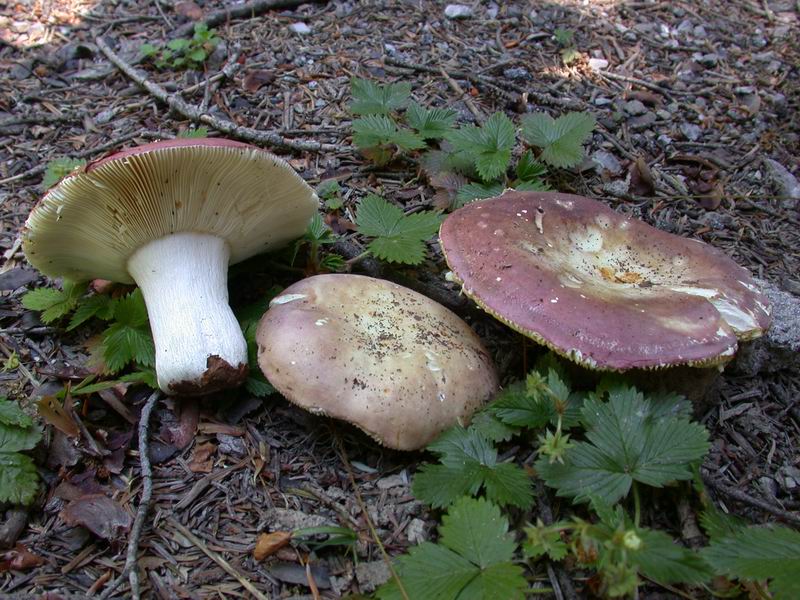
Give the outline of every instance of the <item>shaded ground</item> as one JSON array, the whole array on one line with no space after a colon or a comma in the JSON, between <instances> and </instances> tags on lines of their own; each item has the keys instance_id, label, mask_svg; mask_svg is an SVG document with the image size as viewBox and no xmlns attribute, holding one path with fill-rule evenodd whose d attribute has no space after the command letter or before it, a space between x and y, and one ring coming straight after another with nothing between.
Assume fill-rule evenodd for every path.
<instances>
[{"instance_id":1,"label":"shaded ground","mask_svg":"<svg viewBox=\"0 0 800 600\"><path fill-rule=\"evenodd\" d=\"M505 112L592 110L600 123L587 151L599 163L557 177L557 188L593 196L668 231L712 243L760 276L794 293L800 292L800 219L786 179L768 160L800 174L798 6L791 1L608 2L548 2L475 5L471 19L445 20L444 5L428 1L312 4L222 24L217 31L225 42L209 63L209 77L223 67L229 52L241 52L234 77L206 86L203 73L144 69L150 78L193 104L207 103L209 113L261 130L272 130L289 140L312 140L336 145L341 151L293 154L290 161L312 185L335 175L344 188L347 210L370 191L410 208L431 206L433 190L408 167L375 170L349 149L349 78L354 75L385 81L410 80L420 103L455 107L466 123L476 118L438 69L451 73L479 115ZM264 403L238 393L206 399L198 416L189 405L159 404L154 425L155 484L150 526L142 538L143 587L148 598L243 596L243 585L177 529L175 522L188 526L208 551L275 598L308 594L312 578L323 598L370 589L382 559L369 531L364 507L389 555L430 536L434 520L410 494L408 482L420 455L383 451L360 434L292 408L278 397ZM0 19L0 184L0 245L3 251L0 352L19 355L23 366L0 373L3 393L24 403L85 376L87 331L69 335L42 325L18 303L26 288L46 283L27 270L16 236L39 193L40 173L25 174L59 156L95 156L99 145L126 145L175 134L190 126L114 69L92 42L102 31L124 59L134 62L140 44L171 39L173 29L188 21L169 3L5 2ZM134 423L146 393L132 388L85 402L80 416L107 455L79 450L53 429L41 457L47 488L19 540L46 563L33 570L0 574L0 593L56 592L83 595L116 576L124 561L124 533L111 544L63 522L58 513L69 499L88 491L110 494L133 514L139 493L138 462L118 400L122 397ZM799 510L798 373L782 372L760 378L727 373L703 419L715 440L705 467L727 486L775 510L768 512L721 492L717 502L757 523L776 519L775 512ZM251 558L258 532L322 524L348 526L360 534L354 553L322 551L307 573L304 549L287 547L262 564ZM484 316L469 311L470 320L492 349L506 380L523 375L523 340ZM274 281L265 270L232 283L234 301L245 302L263 293ZM553 34L557 28L572 30L580 59L565 67ZM686 540L692 507L680 505L683 522L664 516L662 525ZM439 278L444 267L434 246L431 260L407 278ZM590 68L589 58L609 61L599 72ZM528 449L511 449L521 461L532 460ZM304 22L311 31L301 36L289 27ZM209 441L210 456L203 461L197 448ZM199 7L207 14L223 4L207 2ZM530 575L546 582L544 570Z\"/></svg>"}]
</instances>

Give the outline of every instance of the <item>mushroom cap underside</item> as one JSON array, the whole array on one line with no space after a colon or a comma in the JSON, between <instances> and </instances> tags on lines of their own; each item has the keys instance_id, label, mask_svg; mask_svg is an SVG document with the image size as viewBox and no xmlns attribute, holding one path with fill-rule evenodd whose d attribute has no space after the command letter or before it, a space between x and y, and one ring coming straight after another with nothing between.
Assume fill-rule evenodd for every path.
<instances>
[{"instance_id":1,"label":"mushroom cap underside","mask_svg":"<svg viewBox=\"0 0 800 600\"><path fill-rule=\"evenodd\" d=\"M716 249L704 243L663 232L644 223L617 213L598 201L565 193L507 192L497 198L476 202L452 213L441 226L440 241L447 263L469 297L502 322L578 363L599 370L663 367L684 364L699 366L721 364L733 357L739 339L757 338L769 325L768 299L760 292L749 272Z\"/></svg>"},{"instance_id":2,"label":"mushroom cap underside","mask_svg":"<svg viewBox=\"0 0 800 600\"><path fill-rule=\"evenodd\" d=\"M471 328L448 309L413 291L390 282L357 275L319 275L295 283L273 300L258 329L259 365L268 379L287 399L312 412L338 418L352 423L386 446L404 450L421 448L433 440L444 430L458 423L467 423L473 412L490 399L498 389L498 379L490 357Z\"/></svg>"},{"instance_id":3,"label":"mushroom cap underside","mask_svg":"<svg viewBox=\"0 0 800 600\"><path fill-rule=\"evenodd\" d=\"M231 264L281 246L302 234L318 206L318 200L313 191L286 161L256 147L220 138L189 138L163 141L128 149L98 160L70 174L47 192L30 214L23 232L23 248L29 261L46 275L67 277L76 280L99 278L132 284L126 262L136 249L155 239L179 232L207 233L223 238L231 250Z\"/></svg>"}]
</instances>

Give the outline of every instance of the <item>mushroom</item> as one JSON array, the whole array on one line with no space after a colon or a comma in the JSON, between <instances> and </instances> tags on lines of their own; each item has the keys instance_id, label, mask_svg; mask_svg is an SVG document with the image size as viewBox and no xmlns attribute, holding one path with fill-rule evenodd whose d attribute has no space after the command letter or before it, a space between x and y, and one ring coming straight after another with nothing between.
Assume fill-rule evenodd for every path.
<instances>
[{"instance_id":1,"label":"mushroom","mask_svg":"<svg viewBox=\"0 0 800 600\"><path fill-rule=\"evenodd\" d=\"M290 401L314 413L345 420L357 426L385 446L402 450L413 450L425 446L446 429L457 423L467 424L473 412L497 393L498 381L492 360L471 328L451 311L419 293L390 282L363 275L316 275L294 284L273 300L259 325L256 337L259 365L270 382Z\"/></svg>"},{"instance_id":2,"label":"mushroom","mask_svg":"<svg viewBox=\"0 0 800 600\"><path fill-rule=\"evenodd\" d=\"M512 328L580 364L596 370L650 369L679 365L706 366L725 364L734 354L739 340L758 338L770 323L768 302L748 272L718 250L702 242L673 235L617 213L598 201L569 194L508 191L497 198L476 202L452 213L441 226L440 243L454 278L462 285L465 294L488 312Z\"/></svg>"},{"instance_id":3,"label":"mushroom","mask_svg":"<svg viewBox=\"0 0 800 600\"><path fill-rule=\"evenodd\" d=\"M226 278L228 265L280 246L301 235L319 205L315 193L285 161L256 147L225 139L197 138L161 141L118 152L71 173L48 191L29 215L23 234L23 247L29 262L47 276L63 276L78 281L97 278L140 285L145 299L156 349L156 368L159 387L168 394L203 394L240 384L247 376L247 350L245 340L229 304Z\"/></svg>"}]
</instances>

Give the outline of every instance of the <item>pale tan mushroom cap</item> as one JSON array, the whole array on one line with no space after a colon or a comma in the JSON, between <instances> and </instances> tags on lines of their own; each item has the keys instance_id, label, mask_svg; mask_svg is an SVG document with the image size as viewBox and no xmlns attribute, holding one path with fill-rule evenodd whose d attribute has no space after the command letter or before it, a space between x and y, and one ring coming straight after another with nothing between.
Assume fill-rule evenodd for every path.
<instances>
[{"instance_id":1,"label":"pale tan mushroom cap","mask_svg":"<svg viewBox=\"0 0 800 600\"><path fill-rule=\"evenodd\" d=\"M100 278L127 283L133 282L126 265L133 252L150 241L178 232L206 233L222 237L230 247L230 264L281 246L302 235L318 206L318 200L313 191L285 161L257 147L219 138L197 138L162 141L123 151L95 162L69 175L48 191L29 216L23 235L23 248L29 261L46 275L67 277L76 280Z\"/></svg>"},{"instance_id":2,"label":"pale tan mushroom cap","mask_svg":"<svg viewBox=\"0 0 800 600\"><path fill-rule=\"evenodd\" d=\"M312 412L338 418L356 425L384 445L395 449L412 450L424 447L446 429L458 423L466 424L475 410L491 399L498 389L498 380L492 360L471 328L451 311L426 297L394 283L357 275L319 275L295 283L273 300L257 331L259 365L268 379L287 399Z\"/></svg>"}]
</instances>

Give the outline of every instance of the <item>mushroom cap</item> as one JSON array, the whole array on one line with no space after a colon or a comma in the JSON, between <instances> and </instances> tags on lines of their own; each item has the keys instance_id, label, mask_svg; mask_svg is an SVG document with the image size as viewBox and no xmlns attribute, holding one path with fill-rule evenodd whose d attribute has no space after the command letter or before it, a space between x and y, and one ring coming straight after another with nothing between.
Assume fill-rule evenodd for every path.
<instances>
[{"instance_id":1,"label":"mushroom cap","mask_svg":"<svg viewBox=\"0 0 800 600\"><path fill-rule=\"evenodd\" d=\"M570 194L509 191L497 198L476 202L452 213L440 227L440 244L454 277L477 304L510 327L582 365L599 370L625 370L633 368L657 368L683 364L699 366L721 365L734 355L738 340L758 337L769 325L768 299L759 291L750 273L716 249L704 243L663 232L644 223L617 213L598 201Z\"/></svg>"},{"instance_id":2,"label":"mushroom cap","mask_svg":"<svg viewBox=\"0 0 800 600\"><path fill-rule=\"evenodd\" d=\"M290 401L312 412L345 420L359 427L383 445L400 450L418 449L432 441L444 430L460 422L465 425L472 414L497 392L498 380L491 358L472 329L452 312L425 296L393 283L363 275L316 275L292 285L272 301L258 328L257 335L259 365L270 382Z\"/></svg>"},{"instance_id":3,"label":"mushroom cap","mask_svg":"<svg viewBox=\"0 0 800 600\"><path fill-rule=\"evenodd\" d=\"M262 149L235 141L216 138L189 138L156 142L121 151L93 162L65 177L47 192L30 214L23 232L23 248L29 261L44 274L80 280L99 278L126 283L134 282L127 270L128 259L140 247L153 240L178 232L208 233L223 238L230 247L231 264L280 246L301 235L319 204L313 191L285 161Z\"/></svg>"}]
</instances>

